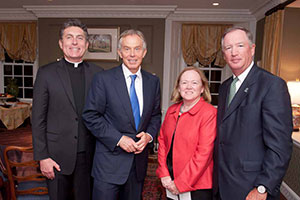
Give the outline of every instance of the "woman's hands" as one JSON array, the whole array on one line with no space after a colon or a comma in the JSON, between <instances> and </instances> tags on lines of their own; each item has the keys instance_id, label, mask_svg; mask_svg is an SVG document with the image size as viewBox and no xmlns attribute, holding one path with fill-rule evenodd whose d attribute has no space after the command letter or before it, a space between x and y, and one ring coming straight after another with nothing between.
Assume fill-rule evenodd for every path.
<instances>
[{"instance_id":1,"label":"woman's hands","mask_svg":"<svg viewBox=\"0 0 300 200\"><path fill-rule=\"evenodd\" d=\"M161 178L161 182L164 188L168 189L172 194L177 195L179 194L179 192L174 182L174 180L173 182L170 176L166 176L168 177L163 177Z\"/></svg>"}]
</instances>

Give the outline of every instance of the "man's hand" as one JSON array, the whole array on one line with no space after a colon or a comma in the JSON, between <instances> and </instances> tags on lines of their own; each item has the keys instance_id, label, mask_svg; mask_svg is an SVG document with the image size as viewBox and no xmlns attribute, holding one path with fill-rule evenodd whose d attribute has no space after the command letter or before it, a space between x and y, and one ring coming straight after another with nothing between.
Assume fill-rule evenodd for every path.
<instances>
[{"instance_id":1,"label":"man's hand","mask_svg":"<svg viewBox=\"0 0 300 200\"><path fill-rule=\"evenodd\" d=\"M165 176L167 177L162 177L161 180L162 185L165 189L166 188L171 185L172 180L170 176Z\"/></svg>"},{"instance_id":2,"label":"man's hand","mask_svg":"<svg viewBox=\"0 0 300 200\"><path fill-rule=\"evenodd\" d=\"M263 194L259 193L256 188L255 188L251 190L248 194L246 198L246 200L266 200L267 198L267 192Z\"/></svg>"},{"instance_id":3,"label":"man's hand","mask_svg":"<svg viewBox=\"0 0 300 200\"><path fill-rule=\"evenodd\" d=\"M52 168L56 168L57 171L60 171L60 167L55 161L50 158L45 159L41 160L40 161L40 169L43 175L47 177L47 178L52 180L53 178L54 180L55 176L54 169Z\"/></svg>"},{"instance_id":4,"label":"man's hand","mask_svg":"<svg viewBox=\"0 0 300 200\"><path fill-rule=\"evenodd\" d=\"M119 145L122 149L129 153L133 152L137 152L136 151L138 148L138 146L133 139L127 136L123 135L120 140Z\"/></svg>"},{"instance_id":5,"label":"man's hand","mask_svg":"<svg viewBox=\"0 0 300 200\"><path fill-rule=\"evenodd\" d=\"M138 138L140 138L140 140L136 143L137 145L137 152L136 150L135 154L138 154L142 152L146 146L151 140L152 139L148 134L144 132L141 132L135 136Z\"/></svg>"}]
</instances>

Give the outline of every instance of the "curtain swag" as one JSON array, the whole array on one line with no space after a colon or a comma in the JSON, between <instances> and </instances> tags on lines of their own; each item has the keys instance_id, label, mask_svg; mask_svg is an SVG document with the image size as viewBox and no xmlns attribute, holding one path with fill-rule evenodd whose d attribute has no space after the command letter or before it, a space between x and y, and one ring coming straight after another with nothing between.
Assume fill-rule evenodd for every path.
<instances>
[{"instance_id":1,"label":"curtain swag","mask_svg":"<svg viewBox=\"0 0 300 200\"><path fill-rule=\"evenodd\" d=\"M0 23L0 59L2 62L5 58L4 53L4 49L10 57L15 60L23 60L29 62L34 62L36 58L37 35L36 24L31 22L25 23L27 22L21 23Z\"/></svg>"},{"instance_id":2,"label":"curtain swag","mask_svg":"<svg viewBox=\"0 0 300 200\"><path fill-rule=\"evenodd\" d=\"M221 39L223 34L226 29L233 25L214 25L192 24L182 24L182 35L181 39L182 47L182 51L183 57L187 65L192 65L198 61L201 65L206 66L215 60L215 65L223 67L227 64L223 58L221 47Z\"/></svg>"}]
</instances>

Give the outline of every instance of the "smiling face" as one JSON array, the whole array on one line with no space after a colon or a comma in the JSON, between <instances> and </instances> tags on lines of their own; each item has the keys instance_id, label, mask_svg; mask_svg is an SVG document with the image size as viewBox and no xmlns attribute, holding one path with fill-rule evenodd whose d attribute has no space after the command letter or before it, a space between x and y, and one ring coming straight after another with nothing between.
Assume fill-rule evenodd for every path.
<instances>
[{"instance_id":1,"label":"smiling face","mask_svg":"<svg viewBox=\"0 0 300 200\"><path fill-rule=\"evenodd\" d=\"M146 54L147 50L143 48L143 42L141 38L137 35L128 35L123 38L121 43L121 47L118 51L119 56L122 58L125 65L132 73L136 73L138 70L142 62L142 61Z\"/></svg>"},{"instance_id":2,"label":"smiling face","mask_svg":"<svg viewBox=\"0 0 300 200\"><path fill-rule=\"evenodd\" d=\"M249 41L245 32L241 30L234 30L234 31L227 33L224 38L223 45L223 52L224 58L227 63L231 69L233 73L237 76L239 75L247 69L251 63L252 62L255 50L255 44L250 44L250 41Z\"/></svg>"},{"instance_id":3,"label":"smiling face","mask_svg":"<svg viewBox=\"0 0 300 200\"><path fill-rule=\"evenodd\" d=\"M200 76L196 71L192 70L188 70L182 74L181 78L180 78L178 90L182 98L184 103L193 103L199 100L202 94L204 89L202 83L201 77Z\"/></svg>"},{"instance_id":4,"label":"smiling face","mask_svg":"<svg viewBox=\"0 0 300 200\"><path fill-rule=\"evenodd\" d=\"M87 49L89 44L85 36L85 35L84 31L80 28L75 26L72 26L65 29L61 40L59 40L59 45L63 52L66 59L71 62L78 62L82 61L83 56Z\"/></svg>"}]
</instances>

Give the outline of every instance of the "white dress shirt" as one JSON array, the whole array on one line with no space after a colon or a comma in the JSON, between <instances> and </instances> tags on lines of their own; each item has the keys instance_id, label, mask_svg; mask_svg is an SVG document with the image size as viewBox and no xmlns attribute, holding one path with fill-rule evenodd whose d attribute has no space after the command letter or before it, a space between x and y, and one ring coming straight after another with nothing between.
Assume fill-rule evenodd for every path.
<instances>
[{"instance_id":1,"label":"white dress shirt","mask_svg":"<svg viewBox=\"0 0 300 200\"><path fill-rule=\"evenodd\" d=\"M236 93L242 84L244 80L245 80L247 76L254 64L254 62L252 61L249 67L242 73L238 76L238 81L236 83L236 89L235 93ZM233 75L233 79L234 78L237 76Z\"/></svg>"},{"instance_id":2,"label":"white dress shirt","mask_svg":"<svg viewBox=\"0 0 300 200\"><path fill-rule=\"evenodd\" d=\"M137 76L135 80L135 88L139 104L140 114L141 117L143 110L143 84L142 80L141 67L139 67L138 71L134 74L137 75ZM122 66L122 68L125 79L128 92L129 96L130 94L130 90L131 80L130 75L134 75L123 63Z\"/></svg>"},{"instance_id":3,"label":"white dress shirt","mask_svg":"<svg viewBox=\"0 0 300 200\"><path fill-rule=\"evenodd\" d=\"M141 67L139 67L138 71L135 73L137 76L135 80L135 88L138 99L140 111L140 116L142 116L143 110L143 84L141 71ZM122 66L122 68L128 92L129 96L130 94L130 90L131 80L130 75L134 75L123 63ZM148 133L145 133L151 137L151 139L149 142L149 143L153 141L153 137ZM119 145L120 140L117 145L119 146Z\"/></svg>"}]
</instances>

